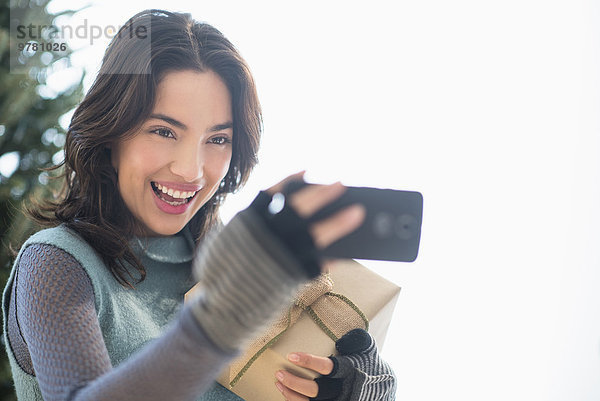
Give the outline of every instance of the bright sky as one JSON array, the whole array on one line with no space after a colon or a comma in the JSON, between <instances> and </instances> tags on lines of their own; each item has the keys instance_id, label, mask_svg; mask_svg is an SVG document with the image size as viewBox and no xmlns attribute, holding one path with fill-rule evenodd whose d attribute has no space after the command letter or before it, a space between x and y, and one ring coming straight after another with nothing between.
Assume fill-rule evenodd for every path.
<instances>
[{"instance_id":1,"label":"bright sky","mask_svg":"<svg viewBox=\"0 0 600 401\"><path fill-rule=\"evenodd\" d=\"M383 353L399 377L398 399L407 401L600 400L600 157L600 83L600 4L590 0L532 0L482 1L405 0L398 2L305 1L292 6L273 1L103 1L82 13L72 22L119 26L138 10L154 7L188 12L220 29L239 48L254 73L264 111L265 131L258 169L243 192L230 198L222 216L227 221L262 189L291 173L305 168L313 182L341 180L347 185L374 186L421 191L425 201L420 255L415 263L363 263L402 287ZM97 41L74 57L75 65L86 65L92 78L107 42ZM54 8L76 7L75 2L55 0ZM69 73L56 76L57 85L69 78Z\"/></svg>"}]
</instances>

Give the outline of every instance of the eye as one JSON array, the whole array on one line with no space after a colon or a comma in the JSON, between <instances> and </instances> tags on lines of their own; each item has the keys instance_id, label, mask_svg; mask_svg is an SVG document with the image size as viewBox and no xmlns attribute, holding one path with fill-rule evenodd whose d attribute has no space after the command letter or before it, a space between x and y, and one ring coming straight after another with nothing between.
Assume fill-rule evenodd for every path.
<instances>
[{"instance_id":1,"label":"eye","mask_svg":"<svg viewBox=\"0 0 600 401\"><path fill-rule=\"evenodd\" d=\"M209 142L214 144L221 145L225 145L231 143L231 139L227 136L215 136L217 137L210 138Z\"/></svg>"},{"instance_id":2,"label":"eye","mask_svg":"<svg viewBox=\"0 0 600 401\"><path fill-rule=\"evenodd\" d=\"M161 127L151 130L150 132L166 138L175 138L174 133L169 129L167 128Z\"/></svg>"}]
</instances>

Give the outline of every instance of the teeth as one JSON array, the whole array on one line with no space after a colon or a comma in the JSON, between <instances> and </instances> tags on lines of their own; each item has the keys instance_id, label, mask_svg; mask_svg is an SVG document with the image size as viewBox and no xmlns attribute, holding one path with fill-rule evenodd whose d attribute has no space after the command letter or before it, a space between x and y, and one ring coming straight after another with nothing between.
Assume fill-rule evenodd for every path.
<instances>
[{"instance_id":1,"label":"teeth","mask_svg":"<svg viewBox=\"0 0 600 401\"><path fill-rule=\"evenodd\" d=\"M174 190L161 185L162 184L155 183L159 191L175 198L184 199L186 199L191 197L198 191L188 191L190 192L184 191Z\"/></svg>"},{"instance_id":2,"label":"teeth","mask_svg":"<svg viewBox=\"0 0 600 401\"><path fill-rule=\"evenodd\" d=\"M178 206L182 205L186 203L185 201L181 202L171 202L163 199L163 201L173 206Z\"/></svg>"}]
</instances>

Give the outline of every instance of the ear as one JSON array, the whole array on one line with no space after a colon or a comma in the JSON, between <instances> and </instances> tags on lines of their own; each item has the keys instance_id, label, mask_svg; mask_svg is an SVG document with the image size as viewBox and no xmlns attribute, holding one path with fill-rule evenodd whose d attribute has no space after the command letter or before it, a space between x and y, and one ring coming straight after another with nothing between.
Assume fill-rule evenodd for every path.
<instances>
[{"instance_id":1,"label":"ear","mask_svg":"<svg viewBox=\"0 0 600 401\"><path fill-rule=\"evenodd\" d=\"M110 162L115 172L118 172L118 169L117 156L112 143L109 143L105 145L105 149L107 150L109 154Z\"/></svg>"}]
</instances>

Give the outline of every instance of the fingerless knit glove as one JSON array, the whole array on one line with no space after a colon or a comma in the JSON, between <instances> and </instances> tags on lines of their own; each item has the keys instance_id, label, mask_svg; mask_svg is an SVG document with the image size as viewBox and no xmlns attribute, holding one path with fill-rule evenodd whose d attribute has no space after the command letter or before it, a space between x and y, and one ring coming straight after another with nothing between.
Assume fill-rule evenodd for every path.
<instances>
[{"instance_id":1,"label":"fingerless knit glove","mask_svg":"<svg viewBox=\"0 0 600 401\"><path fill-rule=\"evenodd\" d=\"M321 401L382 401L395 400L396 386L396 378L389 365L380 358L373 338L364 329L354 329L346 334L335 343L339 356L330 356L334 364L331 374L315 379L319 387L319 394L310 400Z\"/></svg>"},{"instance_id":2,"label":"fingerless knit glove","mask_svg":"<svg viewBox=\"0 0 600 401\"><path fill-rule=\"evenodd\" d=\"M274 213L267 210L272 198L266 192L262 192L247 209L239 213L219 232L207 238L200 248L194 263L194 272L201 285L201 291L190 303L192 311L209 338L221 349L227 351L239 350L275 317L285 305L289 304L300 285L320 274L320 267L313 242L305 223L286 202L282 209Z\"/></svg>"}]
</instances>

